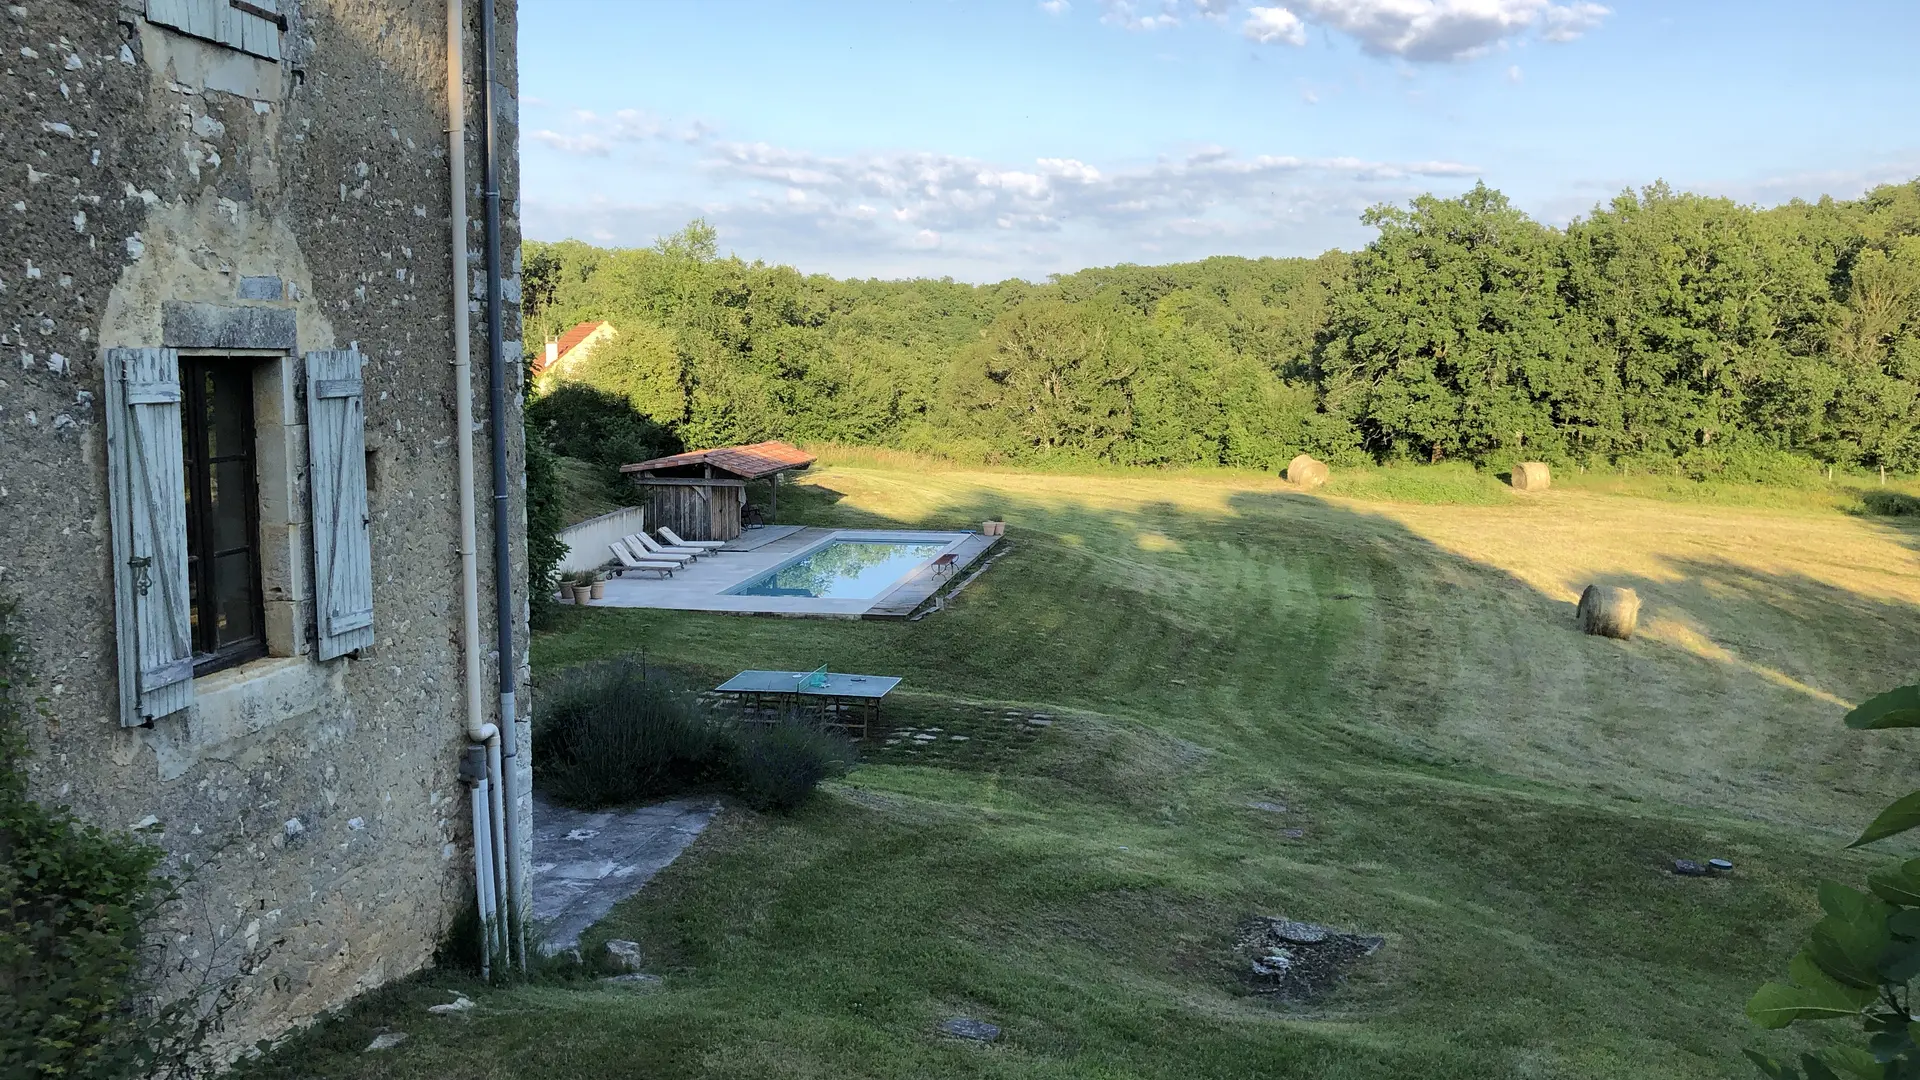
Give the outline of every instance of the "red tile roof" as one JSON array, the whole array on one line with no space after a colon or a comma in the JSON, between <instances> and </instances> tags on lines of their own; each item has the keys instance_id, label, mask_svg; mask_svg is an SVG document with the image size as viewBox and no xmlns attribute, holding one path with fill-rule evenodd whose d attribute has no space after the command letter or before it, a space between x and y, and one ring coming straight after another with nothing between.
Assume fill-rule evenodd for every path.
<instances>
[{"instance_id":1,"label":"red tile roof","mask_svg":"<svg viewBox=\"0 0 1920 1080\"><path fill-rule=\"evenodd\" d=\"M814 456L783 442L769 441L756 444L695 451L622 466L623 474L707 465L744 479L760 479L783 471L807 467L816 461Z\"/></svg>"},{"instance_id":2,"label":"red tile roof","mask_svg":"<svg viewBox=\"0 0 1920 1080\"><path fill-rule=\"evenodd\" d=\"M583 341L607 324L604 320L580 322L558 338L554 363L563 358ZM535 360L535 374L551 366L544 352Z\"/></svg>"}]
</instances>

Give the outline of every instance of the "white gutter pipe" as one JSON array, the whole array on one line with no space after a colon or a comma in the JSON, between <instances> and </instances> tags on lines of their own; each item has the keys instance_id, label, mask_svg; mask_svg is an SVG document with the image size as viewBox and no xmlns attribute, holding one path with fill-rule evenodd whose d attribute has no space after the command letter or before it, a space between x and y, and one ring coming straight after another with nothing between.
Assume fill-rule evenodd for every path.
<instances>
[{"instance_id":1,"label":"white gutter pipe","mask_svg":"<svg viewBox=\"0 0 1920 1080\"><path fill-rule=\"evenodd\" d=\"M487 765L485 752L481 746L471 744L462 756L461 777L469 786L476 875L476 901L481 923L480 962L483 980L490 981L495 938L492 928L498 924L497 902L491 874L486 871L493 862L490 852L491 831L488 827Z\"/></svg>"},{"instance_id":2,"label":"white gutter pipe","mask_svg":"<svg viewBox=\"0 0 1920 1080\"><path fill-rule=\"evenodd\" d=\"M448 52L447 75L454 364L456 410L463 642L467 739L487 747L484 779L474 787L474 852L477 896L481 905L483 972L487 970L493 953L505 953L505 923L494 900L512 895L506 880L499 728L485 720L479 618L471 353L468 302L468 229L466 181L464 43L465 21L463 0L448 0L447 33Z\"/></svg>"}]
</instances>

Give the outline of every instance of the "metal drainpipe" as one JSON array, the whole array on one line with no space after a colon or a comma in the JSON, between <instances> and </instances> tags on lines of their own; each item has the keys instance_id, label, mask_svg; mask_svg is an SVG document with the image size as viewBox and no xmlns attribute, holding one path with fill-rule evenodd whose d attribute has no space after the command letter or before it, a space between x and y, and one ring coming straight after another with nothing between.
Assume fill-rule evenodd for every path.
<instances>
[{"instance_id":1,"label":"metal drainpipe","mask_svg":"<svg viewBox=\"0 0 1920 1080\"><path fill-rule=\"evenodd\" d=\"M518 797L512 782L517 757L516 659L514 644L507 428L506 375L503 334L501 210L497 155L495 84L496 28L495 0L481 0L483 103L485 114L483 129L487 311L493 498L494 549L500 718L504 762L500 773L506 790L502 802L515 809L503 815L504 806L495 806L496 831L502 835L507 861L506 874L508 901L504 903L520 964L525 964L524 924L528 913L521 910L525 878L524 863L516 835Z\"/></svg>"},{"instance_id":2,"label":"metal drainpipe","mask_svg":"<svg viewBox=\"0 0 1920 1080\"><path fill-rule=\"evenodd\" d=\"M465 119L464 0L449 0L447 73L453 336L463 632L462 638L467 738L479 747L498 747L501 732L484 718L479 627L473 453L473 422L468 288ZM489 974L492 954L504 952L506 941L496 902L506 894L504 868L495 853L500 846L493 832L493 807L504 799L498 768L488 774L489 755L482 754L473 793L476 896L481 908L483 974ZM462 755L463 776L473 768L472 750Z\"/></svg>"}]
</instances>

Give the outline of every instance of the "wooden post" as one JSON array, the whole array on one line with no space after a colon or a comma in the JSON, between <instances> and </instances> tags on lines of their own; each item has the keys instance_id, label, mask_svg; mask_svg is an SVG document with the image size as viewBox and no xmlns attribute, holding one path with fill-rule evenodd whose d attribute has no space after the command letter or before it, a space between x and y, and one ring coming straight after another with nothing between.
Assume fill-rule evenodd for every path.
<instances>
[{"instance_id":1,"label":"wooden post","mask_svg":"<svg viewBox=\"0 0 1920 1080\"><path fill-rule=\"evenodd\" d=\"M770 487L769 524L776 524L778 519L777 504L780 473L776 472L770 476Z\"/></svg>"}]
</instances>

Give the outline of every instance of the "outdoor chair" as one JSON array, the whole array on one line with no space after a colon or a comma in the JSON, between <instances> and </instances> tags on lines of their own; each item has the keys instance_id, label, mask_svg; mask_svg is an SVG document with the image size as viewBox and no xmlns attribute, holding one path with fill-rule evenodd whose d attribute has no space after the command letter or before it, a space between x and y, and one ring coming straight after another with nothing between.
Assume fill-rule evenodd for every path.
<instances>
[{"instance_id":1,"label":"outdoor chair","mask_svg":"<svg viewBox=\"0 0 1920 1080\"><path fill-rule=\"evenodd\" d=\"M663 557L683 555L694 558L712 553L709 549L676 546L668 547L660 544L642 532L626 538L630 544L637 538L640 544L654 557Z\"/></svg>"},{"instance_id":2,"label":"outdoor chair","mask_svg":"<svg viewBox=\"0 0 1920 1080\"><path fill-rule=\"evenodd\" d=\"M684 540L675 533L668 527L662 526L655 530L658 534L671 548L692 548L716 551L723 549L725 541L703 540Z\"/></svg>"},{"instance_id":3,"label":"outdoor chair","mask_svg":"<svg viewBox=\"0 0 1920 1080\"><path fill-rule=\"evenodd\" d=\"M623 570L648 570L658 572L662 578L669 576L679 567L681 563L658 560L648 560L635 558L631 551L620 541L613 541L609 546L618 560Z\"/></svg>"},{"instance_id":4,"label":"outdoor chair","mask_svg":"<svg viewBox=\"0 0 1920 1080\"><path fill-rule=\"evenodd\" d=\"M698 553L691 550L670 550L652 543L642 532L623 537L622 541L638 559L652 559L683 564L692 562Z\"/></svg>"}]
</instances>

